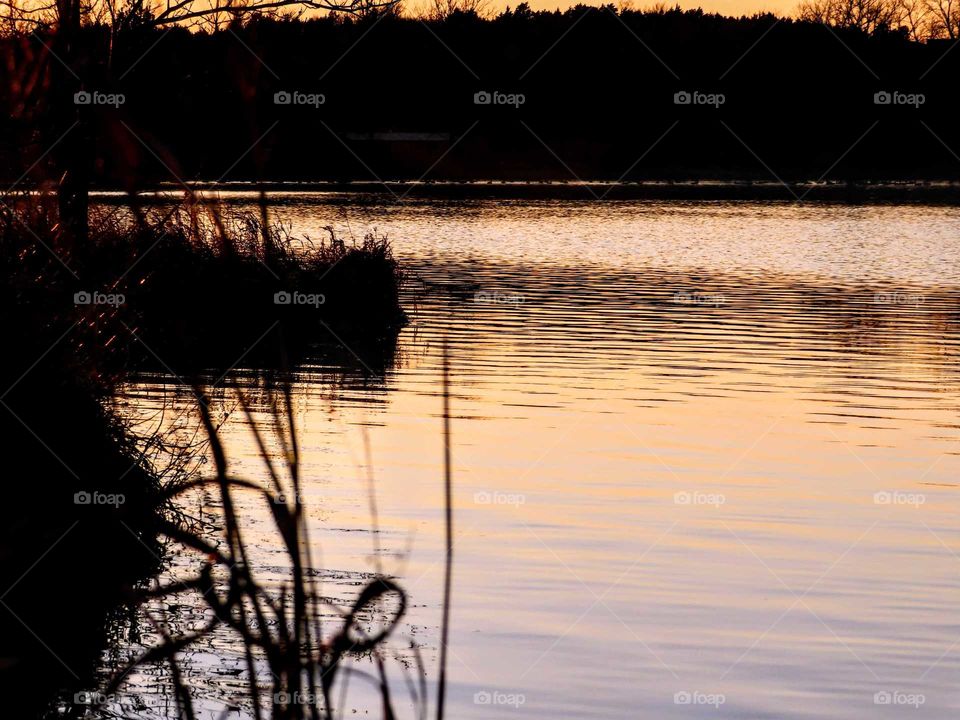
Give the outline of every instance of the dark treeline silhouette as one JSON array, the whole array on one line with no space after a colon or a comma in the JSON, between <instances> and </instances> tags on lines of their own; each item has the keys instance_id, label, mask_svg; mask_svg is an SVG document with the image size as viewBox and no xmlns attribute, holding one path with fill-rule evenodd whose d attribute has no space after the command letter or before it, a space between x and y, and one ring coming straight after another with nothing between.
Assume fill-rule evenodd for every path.
<instances>
[{"instance_id":1,"label":"dark treeline silhouette","mask_svg":"<svg viewBox=\"0 0 960 720\"><path fill-rule=\"evenodd\" d=\"M89 140L89 167L93 182L104 188L187 180L576 180L706 179L809 180L956 179L960 174L960 131L955 120L960 57L948 40L912 41L906 29L865 31L767 15L733 18L680 9L643 11L579 6L563 12L533 12L524 5L491 18L455 11L440 19L405 18L394 12L302 19L251 16L214 32L134 26L114 33L104 26L88 26L81 32L82 58L78 119ZM5 38L11 82L3 83L2 166L13 181L43 156L54 138L44 132L44 102L31 96L28 58L46 58L41 29L35 35ZM33 171L51 176L43 158Z\"/></svg>"}]
</instances>

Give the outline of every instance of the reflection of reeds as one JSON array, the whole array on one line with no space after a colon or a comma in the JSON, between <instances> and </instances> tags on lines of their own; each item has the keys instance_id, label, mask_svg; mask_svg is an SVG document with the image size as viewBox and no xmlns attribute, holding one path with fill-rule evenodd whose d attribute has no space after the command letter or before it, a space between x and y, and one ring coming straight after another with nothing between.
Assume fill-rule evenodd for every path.
<instances>
[{"instance_id":1,"label":"reflection of reeds","mask_svg":"<svg viewBox=\"0 0 960 720\"><path fill-rule=\"evenodd\" d=\"M173 635L158 621L154 623L160 642L112 679L101 697L111 697L135 668L163 660L170 665L170 677L181 718L193 720L197 715L182 665L182 654L222 626L228 628L243 647L247 677L247 702L254 718L332 720L345 697L347 677L352 674L367 675L377 683L384 718L395 718L385 662L385 644L406 611L407 596L395 580L380 573L360 590L352 606L345 613L322 598L316 583L304 510L299 447L297 443L289 384L284 383L274 398L273 419L281 460L272 459L265 437L242 390L236 392L265 466L266 486L231 475L226 453L201 388L195 388L200 415L208 436L216 473L213 478L191 480L168 492L172 499L192 491L214 490L221 501L222 523L216 540L202 528L187 528L175 521L166 522L161 531L177 543L206 557L193 578L144 591L143 601L185 602L190 592L209 608L210 618L206 625L191 634ZM254 493L269 510L289 564L289 580L278 589L270 589L257 580L244 537L243 523L237 500L241 493ZM452 556L452 527L449 392L446 356L443 379L447 552L437 716L443 718ZM406 680L420 719L427 715L426 676L418 649L412 651L420 676L419 684ZM364 654L372 657L377 676L346 668L345 661ZM335 626L324 628L323 617L333 611L338 617ZM339 704L333 703L335 684L342 681ZM369 629L371 614L387 618Z\"/></svg>"}]
</instances>

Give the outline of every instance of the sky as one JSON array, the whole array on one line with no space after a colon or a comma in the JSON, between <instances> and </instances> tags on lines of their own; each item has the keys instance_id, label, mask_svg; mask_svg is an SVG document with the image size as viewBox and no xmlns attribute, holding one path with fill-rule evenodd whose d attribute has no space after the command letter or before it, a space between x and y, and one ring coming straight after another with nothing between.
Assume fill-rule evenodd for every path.
<instances>
[{"instance_id":1,"label":"sky","mask_svg":"<svg viewBox=\"0 0 960 720\"><path fill-rule=\"evenodd\" d=\"M682 9L695 9L701 6L705 11L737 16L744 14L752 14L759 12L771 11L781 14L792 14L795 10L799 0L679 0L663 0L669 7L679 4ZM576 0L528 0L530 8L552 10L558 8L564 9L578 3ZM655 0L634 0L633 5L639 9L653 5ZM514 7L518 2L503 2L499 0L494 4L499 8L509 4ZM584 0L583 4L602 4L596 0L588 1Z\"/></svg>"}]
</instances>

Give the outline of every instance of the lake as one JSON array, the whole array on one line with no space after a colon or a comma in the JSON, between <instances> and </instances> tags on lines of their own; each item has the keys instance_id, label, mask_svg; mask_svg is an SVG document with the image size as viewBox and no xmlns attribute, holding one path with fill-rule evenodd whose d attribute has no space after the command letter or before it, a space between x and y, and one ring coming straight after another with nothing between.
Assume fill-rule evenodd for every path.
<instances>
[{"instance_id":1,"label":"lake","mask_svg":"<svg viewBox=\"0 0 960 720\"><path fill-rule=\"evenodd\" d=\"M294 192L273 194L273 216L318 239L328 225L348 239L375 230L391 238L395 254L409 274L405 298L411 322L400 334L396 361L383 376L357 363L302 365L295 374L294 397L314 554L328 598L347 606L366 577L379 570L396 576L409 594L411 607L390 647L400 717L412 717L402 676L419 644L434 689L443 581L443 500L440 378L444 340L449 342L452 380L455 547L447 716L451 718L775 718L954 717L960 707L960 486L960 208L946 206L560 200L392 200L389 196ZM243 651L227 636L213 636L187 658L190 682L207 717L217 717L243 679ZM126 416L190 432L190 394L171 376L152 376L128 384L116 402ZM246 420L228 395L217 401L235 474L262 481L266 478ZM286 567L266 509L249 498L241 500L258 573L279 584ZM174 717L174 705L157 692L160 668L142 670L131 682L140 717ZM358 674L341 701L345 715L380 712L375 689ZM183 630L197 625L201 611L188 603L168 608L169 622ZM196 557L172 555L165 576L173 581L196 568ZM259 374L240 368L232 377L255 394ZM378 523L373 525L366 467L369 446ZM239 191L224 198L241 208L254 198ZM113 652L133 652L141 645L135 636Z\"/></svg>"}]
</instances>

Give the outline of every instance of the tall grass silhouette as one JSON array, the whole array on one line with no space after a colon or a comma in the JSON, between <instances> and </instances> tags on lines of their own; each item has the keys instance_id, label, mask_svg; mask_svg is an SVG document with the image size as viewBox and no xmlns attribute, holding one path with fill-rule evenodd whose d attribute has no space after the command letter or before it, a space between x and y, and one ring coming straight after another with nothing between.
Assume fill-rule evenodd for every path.
<instances>
[{"instance_id":1,"label":"tall grass silhouette","mask_svg":"<svg viewBox=\"0 0 960 720\"><path fill-rule=\"evenodd\" d=\"M332 720L342 713L348 675L363 674L377 686L384 719L396 718L387 669L386 643L394 634L407 608L407 595L396 579L380 572L362 586L347 611L325 599L317 584L318 569L311 556L300 457L289 383L284 380L275 392L272 414L273 437L280 450L271 454L269 439L242 388L232 385L264 466L264 483L235 476L202 387L194 386L198 411L207 435L215 476L188 480L166 494L172 502L194 491L215 492L220 514L216 536L211 536L209 527L188 527L174 520L164 522L160 533L188 551L199 553L199 568L191 578L145 589L138 598L142 604L162 599L167 604L195 601L205 605L209 619L199 630L181 634L170 633L165 623L148 613L159 642L112 677L99 696L105 700L120 692L131 674L149 663L166 662L179 717L189 720L199 717L183 667L183 656L196 644L224 626L243 650L247 688L241 705L257 720ZM245 538L245 523L237 499L241 493L252 493L267 509L289 565L289 574L278 588L260 581ZM447 562L441 628L440 662L436 717L444 717L446 648L448 639L452 560L452 486L449 371L446 349L443 364L443 393L444 487L446 511ZM418 648L413 649L419 681L407 683L417 717L425 718L431 701L427 696L426 671ZM347 660L369 656L376 671L372 674L346 667Z\"/></svg>"}]
</instances>

